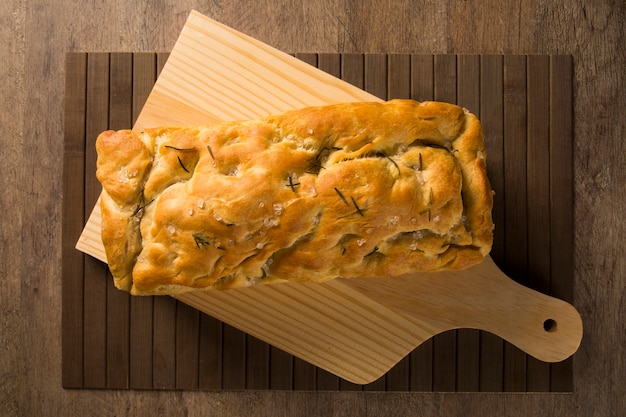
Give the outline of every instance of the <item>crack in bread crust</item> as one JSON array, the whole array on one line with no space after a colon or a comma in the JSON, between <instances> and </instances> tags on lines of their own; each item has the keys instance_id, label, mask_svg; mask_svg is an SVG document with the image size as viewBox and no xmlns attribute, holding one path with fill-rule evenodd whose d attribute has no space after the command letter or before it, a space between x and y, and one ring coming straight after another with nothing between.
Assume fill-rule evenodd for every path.
<instances>
[{"instance_id":1,"label":"crack in bread crust","mask_svg":"<svg viewBox=\"0 0 626 417\"><path fill-rule=\"evenodd\" d=\"M97 140L98 160L97 176L103 186L103 241L116 285L135 294L173 294L192 290L235 287L286 281L320 282L338 277L393 276L411 272L466 268L481 261L490 252L492 241L492 192L487 178L482 128L476 117L458 106L446 103L393 100L382 103L350 103L306 108L251 121L237 121L208 126L153 128L136 135L128 130L102 133Z\"/></svg>"}]
</instances>

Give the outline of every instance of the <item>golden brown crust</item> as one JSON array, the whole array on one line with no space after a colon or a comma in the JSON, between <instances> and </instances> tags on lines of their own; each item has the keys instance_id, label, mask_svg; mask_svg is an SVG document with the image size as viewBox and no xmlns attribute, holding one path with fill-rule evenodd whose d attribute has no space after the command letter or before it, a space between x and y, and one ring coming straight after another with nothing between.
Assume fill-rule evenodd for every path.
<instances>
[{"instance_id":1,"label":"golden brown crust","mask_svg":"<svg viewBox=\"0 0 626 417\"><path fill-rule=\"evenodd\" d=\"M319 282L337 277L394 276L411 272L466 268L481 261L492 245L492 193L486 174L484 146L481 125L475 116L457 106L444 103L394 100L383 103L351 103L307 108L252 121L230 122L211 126L149 129L137 136L130 131L104 132L98 139L98 179L103 183L103 241L117 286L134 294L173 294L191 290L235 287L281 281Z\"/></svg>"}]
</instances>

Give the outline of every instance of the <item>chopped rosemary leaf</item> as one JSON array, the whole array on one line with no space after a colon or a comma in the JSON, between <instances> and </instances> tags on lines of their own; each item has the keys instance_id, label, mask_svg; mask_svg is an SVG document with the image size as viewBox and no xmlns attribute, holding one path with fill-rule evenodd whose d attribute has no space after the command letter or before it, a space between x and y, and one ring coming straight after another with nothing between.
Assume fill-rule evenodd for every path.
<instances>
[{"instance_id":1,"label":"chopped rosemary leaf","mask_svg":"<svg viewBox=\"0 0 626 417\"><path fill-rule=\"evenodd\" d=\"M399 175L401 174L400 168L396 162L396 161L393 160L390 156L386 155L384 156L391 161L393 165L397 168Z\"/></svg>"},{"instance_id":2,"label":"chopped rosemary leaf","mask_svg":"<svg viewBox=\"0 0 626 417\"><path fill-rule=\"evenodd\" d=\"M178 160L178 161L183 170L187 172L188 173L190 173L190 171L186 168L181 159L179 155L178 157L177 156Z\"/></svg>"},{"instance_id":3,"label":"chopped rosemary leaf","mask_svg":"<svg viewBox=\"0 0 626 417\"><path fill-rule=\"evenodd\" d=\"M361 209L356 202L354 198L355 197L351 197L352 202L357 212L360 216L364 217L364 214Z\"/></svg>"},{"instance_id":4,"label":"chopped rosemary leaf","mask_svg":"<svg viewBox=\"0 0 626 417\"><path fill-rule=\"evenodd\" d=\"M210 240L211 239L201 234L193 234L193 237L197 247L200 248L204 248L204 249L211 244Z\"/></svg>"},{"instance_id":5,"label":"chopped rosemary leaf","mask_svg":"<svg viewBox=\"0 0 626 417\"><path fill-rule=\"evenodd\" d=\"M143 190L142 189L140 196L139 201L135 210L132 214L131 217L138 217L141 219L142 215L143 217L144 208L149 205L154 201L154 199L148 202L145 202L145 199Z\"/></svg>"},{"instance_id":6,"label":"chopped rosemary leaf","mask_svg":"<svg viewBox=\"0 0 626 417\"><path fill-rule=\"evenodd\" d=\"M301 184L299 183L294 183L292 177L290 176L288 176L288 182L287 186L291 188L291 189L295 194L295 186L297 186Z\"/></svg>"},{"instance_id":7,"label":"chopped rosemary leaf","mask_svg":"<svg viewBox=\"0 0 626 417\"><path fill-rule=\"evenodd\" d=\"M309 165L309 166L305 172L316 175L322 170L320 169L325 169L325 167L321 165L321 162L316 159L310 159L309 161L308 159Z\"/></svg>"},{"instance_id":8,"label":"chopped rosemary leaf","mask_svg":"<svg viewBox=\"0 0 626 417\"><path fill-rule=\"evenodd\" d=\"M349 204L347 200L343 194L336 188L334 188L334 189L341 199L346 205L350 205Z\"/></svg>"},{"instance_id":9,"label":"chopped rosemary leaf","mask_svg":"<svg viewBox=\"0 0 626 417\"><path fill-rule=\"evenodd\" d=\"M169 145L163 145L167 148L172 149L178 151L192 151L196 149L194 148L179 148Z\"/></svg>"},{"instance_id":10,"label":"chopped rosemary leaf","mask_svg":"<svg viewBox=\"0 0 626 417\"><path fill-rule=\"evenodd\" d=\"M364 256L367 257L368 257L372 255L378 251L379 249L378 247L374 247L372 251L371 251L366 255Z\"/></svg>"},{"instance_id":11,"label":"chopped rosemary leaf","mask_svg":"<svg viewBox=\"0 0 626 417\"><path fill-rule=\"evenodd\" d=\"M210 146L208 145L207 144L207 149L212 159L216 159L214 157L214 155Z\"/></svg>"}]
</instances>

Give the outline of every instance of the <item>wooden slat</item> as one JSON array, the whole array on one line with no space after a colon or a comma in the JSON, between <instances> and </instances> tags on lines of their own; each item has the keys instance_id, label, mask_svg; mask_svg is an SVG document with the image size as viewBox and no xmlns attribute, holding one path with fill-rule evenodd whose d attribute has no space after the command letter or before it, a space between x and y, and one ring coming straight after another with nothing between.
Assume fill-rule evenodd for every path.
<instances>
[{"instance_id":1,"label":"wooden slat","mask_svg":"<svg viewBox=\"0 0 626 417\"><path fill-rule=\"evenodd\" d=\"M574 238L573 233L573 134L572 71L572 58L568 56L552 56L550 63L550 191L551 259L550 294L570 302L573 300L573 278L574 274L573 249ZM551 371L551 391L572 392L572 358L562 362L550 365Z\"/></svg>"},{"instance_id":2,"label":"wooden slat","mask_svg":"<svg viewBox=\"0 0 626 417\"><path fill-rule=\"evenodd\" d=\"M152 361L153 365L152 376L152 384L153 388L162 389L174 389L176 385L176 372L175 368L176 360L176 309L177 301L167 297L156 297L154 300L153 323L153 342Z\"/></svg>"},{"instance_id":3,"label":"wooden slat","mask_svg":"<svg viewBox=\"0 0 626 417\"><path fill-rule=\"evenodd\" d=\"M495 55L481 56L480 81L480 118L483 125L485 145L487 150L487 164L488 174L492 186L495 191L494 199L493 218L496 227L491 255L497 264L503 265L504 259L504 143L503 102L503 57ZM503 383L503 357L504 347L502 339L492 334L485 332L480 333L480 344L479 391L496 392L502 391Z\"/></svg>"},{"instance_id":4,"label":"wooden slat","mask_svg":"<svg viewBox=\"0 0 626 417\"><path fill-rule=\"evenodd\" d=\"M549 57L545 55L527 57L527 109L528 116L527 127L527 193L528 203L528 286L543 293L549 293L550 285L550 242L551 238L550 221L550 156L549 123L550 112L549 103ZM528 356L527 360L526 391L543 392L549 391L550 379L549 364Z\"/></svg>"},{"instance_id":5,"label":"wooden slat","mask_svg":"<svg viewBox=\"0 0 626 417\"><path fill-rule=\"evenodd\" d=\"M361 54L341 54L341 79L346 82L360 89L364 89L364 56Z\"/></svg>"},{"instance_id":6,"label":"wooden slat","mask_svg":"<svg viewBox=\"0 0 626 417\"><path fill-rule=\"evenodd\" d=\"M506 56L504 62L504 127L506 139L504 149L505 170L504 174L505 182L504 188L505 206L504 232L505 238L505 255L506 273L513 279L523 284L527 283L527 253L528 243L526 230L527 218L527 158L526 151L527 147L526 84L526 56ZM507 343L505 347L503 390L508 391L524 391L526 382L526 356L517 348Z\"/></svg>"},{"instance_id":7,"label":"wooden slat","mask_svg":"<svg viewBox=\"0 0 626 417\"><path fill-rule=\"evenodd\" d=\"M199 356L198 383L199 389L209 389L213 390L222 388L222 370L223 364L222 357L223 351L222 322L203 313L200 318Z\"/></svg>"},{"instance_id":8,"label":"wooden slat","mask_svg":"<svg viewBox=\"0 0 626 417\"><path fill-rule=\"evenodd\" d=\"M387 56L388 68L387 73L388 79L387 83L388 87L388 98L406 99L411 97L411 58L409 54L393 54Z\"/></svg>"},{"instance_id":9,"label":"wooden slat","mask_svg":"<svg viewBox=\"0 0 626 417\"><path fill-rule=\"evenodd\" d=\"M317 389L316 384L316 368L311 364L302 359L295 357L293 365L294 374L293 389L299 391L314 391Z\"/></svg>"},{"instance_id":10,"label":"wooden slat","mask_svg":"<svg viewBox=\"0 0 626 417\"><path fill-rule=\"evenodd\" d=\"M175 349L176 345L176 309L177 301L168 297L155 297L153 304L153 349L152 353L153 371L153 377L152 382L153 388L162 389L174 389L176 385L176 353ZM160 52L157 56L157 79L166 64L169 54Z\"/></svg>"},{"instance_id":11,"label":"wooden slat","mask_svg":"<svg viewBox=\"0 0 626 417\"><path fill-rule=\"evenodd\" d=\"M433 353L434 341L431 339L418 346L409 356L410 369L410 389L414 391L431 391L433 388ZM434 55L413 55L411 58L411 98L418 101L425 101L434 100Z\"/></svg>"},{"instance_id":12,"label":"wooden slat","mask_svg":"<svg viewBox=\"0 0 626 417\"><path fill-rule=\"evenodd\" d=\"M225 389L241 389L246 387L246 334L228 324L224 324L223 329L223 333L222 368L222 387Z\"/></svg>"},{"instance_id":13,"label":"wooden slat","mask_svg":"<svg viewBox=\"0 0 626 417\"><path fill-rule=\"evenodd\" d=\"M74 243L80 235L85 219L83 200L84 187L85 135L86 103L87 55L78 53L68 53L66 57L65 99L63 182L64 194L73 198L63 198L62 213L63 218L62 267L63 284L62 295L62 364L62 383L65 388L77 388L83 386L83 289L84 256L74 248Z\"/></svg>"},{"instance_id":14,"label":"wooden slat","mask_svg":"<svg viewBox=\"0 0 626 417\"><path fill-rule=\"evenodd\" d=\"M329 53L322 53L318 54L317 63L317 68L335 77L340 78L341 76L341 55L337 54Z\"/></svg>"},{"instance_id":15,"label":"wooden slat","mask_svg":"<svg viewBox=\"0 0 626 417\"><path fill-rule=\"evenodd\" d=\"M293 355L289 354L282 350L273 346L270 348L269 363L269 388L275 390L289 390L293 389L293 375L294 371L293 367L294 359Z\"/></svg>"},{"instance_id":16,"label":"wooden slat","mask_svg":"<svg viewBox=\"0 0 626 417\"><path fill-rule=\"evenodd\" d=\"M267 343L262 341L255 337L248 335L246 337L246 383L244 388L258 390L270 388L270 375L272 375L271 368L272 364L270 351L273 350ZM284 375L287 373L291 374L291 369L279 368L278 372Z\"/></svg>"},{"instance_id":17,"label":"wooden slat","mask_svg":"<svg viewBox=\"0 0 626 417\"><path fill-rule=\"evenodd\" d=\"M153 297L132 297L130 307L130 350L129 354L130 358L129 383L131 389L147 389L152 388L153 371L152 351L153 329L153 307L154 301ZM133 61L132 94L132 123L134 124L143 106L149 95L156 80L156 53L136 53L132 55Z\"/></svg>"},{"instance_id":18,"label":"wooden slat","mask_svg":"<svg viewBox=\"0 0 626 417\"><path fill-rule=\"evenodd\" d=\"M157 55L153 53L132 53L133 67L132 105L132 125L134 125L143 107L147 100L156 80L157 62Z\"/></svg>"},{"instance_id":19,"label":"wooden slat","mask_svg":"<svg viewBox=\"0 0 626 417\"><path fill-rule=\"evenodd\" d=\"M198 375L199 361L199 332L200 312L197 310L181 302L177 302L176 319L175 369L176 389L197 389L199 379Z\"/></svg>"},{"instance_id":20,"label":"wooden slat","mask_svg":"<svg viewBox=\"0 0 626 417\"><path fill-rule=\"evenodd\" d=\"M387 55L383 54L365 54L364 59L364 90L377 97L383 100L387 99L388 90Z\"/></svg>"},{"instance_id":21,"label":"wooden slat","mask_svg":"<svg viewBox=\"0 0 626 417\"><path fill-rule=\"evenodd\" d=\"M456 356L457 342L457 330L451 330L438 335L433 338L433 389L437 391L455 391L456 387L456 370L457 360ZM457 99L456 90L457 79L456 55L436 55L434 61L434 100L455 103Z\"/></svg>"},{"instance_id":22,"label":"wooden slat","mask_svg":"<svg viewBox=\"0 0 626 417\"><path fill-rule=\"evenodd\" d=\"M85 257L84 284L84 382L86 387L102 388L106 386L106 308L107 266L101 262L90 257ZM100 193L101 189L93 177L96 166L96 156L94 151L95 139L99 133L108 128L109 90L109 54L103 53L97 53L88 55L87 68L87 97L86 110L87 114L85 138L85 174L86 178L85 185L84 209L87 214L95 204Z\"/></svg>"},{"instance_id":23,"label":"wooden slat","mask_svg":"<svg viewBox=\"0 0 626 417\"><path fill-rule=\"evenodd\" d=\"M411 62L410 55L406 54L394 54L387 57L387 99L404 98L410 98L411 94ZM376 386L376 384L371 384L366 388L371 389L386 389L390 391L410 391L410 357L408 355L386 373L386 386Z\"/></svg>"},{"instance_id":24,"label":"wooden slat","mask_svg":"<svg viewBox=\"0 0 626 417\"><path fill-rule=\"evenodd\" d=\"M135 389L147 389L152 388L153 374L153 359L152 355L153 327L153 307L154 301L152 297L131 298L130 312L129 337L130 348L129 355L130 359L129 380L129 387Z\"/></svg>"},{"instance_id":25,"label":"wooden slat","mask_svg":"<svg viewBox=\"0 0 626 417\"><path fill-rule=\"evenodd\" d=\"M107 338L107 388L127 388L129 381L129 329L130 295L117 289L113 284L112 276L107 273L107 322L106 326ZM127 53L115 53L110 55L109 116L109 129L122 129L132 124L132 55Z\"/></svg>"},{"instance_id":26,"label":"wooden slat","mask_svg":"<svg viewBox=\"0 0 626 417\"><path fill-rule=\"evenodd\" d=\"M457 391L472 392L478 391L479 387L480 345L480 338L479 331L474 329L461 329L457 331L457 349L456 358L457 362L456 377L456 384L455 388ZM476 55L461 55L457 57L457 91L456 104L460 105L480 117L480 57Z\"/></svg>"},{"instance_id":27,"label":"wooden slat","mask_svg":"<svg viewBox=\"0 0 626 417\"><path fill-rule=\"evenodd\" d=\"M532 361L522 354L523 364L510 356L517 349L508 346L503 360L501 339L487 333L468 330L448 332L454 336L453 365L443 368L443 359L450 346L437 350L448 334L435 338L436 343L419 347L381 379L365 386L349 383L260 341L172 299L147 297L138 299L151 301L140 309L135 306L135 300L127 301L118 318L111 318L106 310L102 313L102 294L96 300L94 285L90 298L95 304L88 302L89 282L94 283L94 277L85 274L85 319L96 326L82 326L85 347L79 352L85 355L84 370L65 370L74 382L80 379L75 375L85 376L85 381L71 383L75 386L110 387L204 389L303 389L312 390L335 389L438 390L480 390L496 391L502 389L543 391L557 387L564 391L571 388L571 362L566 363L560 371L558 366L540 363L536 371ZM537 106L535 115L530 111L524 129L528 131L528 141L524 132L524 160L538 150L531 141L547 122L542 116L548 117L550 141L549 146L569 147L571 155L571 111L567 111L571 104L571 61L557 59L558 64L546 66L541 58L534 64L531 58L517 57L505 63L501 56L484 57L472 56L447 57L393 55L369 56L354 54L347 57L334 54L305 54L303 58L323 67L331 74L348 75L356 84L361 83L387 98L405 94L406 82L401 80L410 79L408 95L422 94L422 100L434 98L436 93L443 97L455 94L454 100L478 113L486 130L485 140L489 151L488 167L498 176L494 183L494 189L505 188L510 193L507 183L498 184L505 170L517 169L505 163L502 154L517 155L522 142L506 145L502 139L511 132L505 129L520 122L519 117L526 118L526 109L534 99L541 100L548 88L551 102L570 94L569 102L565 99L565 111L561 114L553 112L554 106L550 105L549 112L540 114ZM104 92L103 81L93 77L99 72L103 76L111 59L111 75L118 58L124 61L132 58L132 91L136 90L141 82L145 83L144 92L149 83L146 79L136 80L140 67L160 71L168 54L156 56L156 62L150 63L151 53L142 58L128 54L112 54L89 54L90 65L85 63L85 77L93 82L85 84L86 112L114 102L116 95L114 85L121 83L112 77L105 90L111 89L110 100L97 96L97 88ZM557 214L553 205L557 195L557 188L571 183L571 174L554 172L553 161L555 157L551 151L548 163L550 180L549 229L560 228L567 233L567 218L563 221ZM529 227L509 224L507 231L512 229L513 234L527 233L525 242L530 242L533 233L540 234L541 230L529 226L538 218L544 219L546 214L542 207L528 205L524 223ZM136 108L141 101L139 93L131 95L127 92L127 99L131 104L123 110L111 104L116 109L103 116L112 120L129 117L129 124L137 115ZM521 77L505 77L506 71L516 71L522 67L522 60L524 69L523 101L528 104L521 107L517 101L521 98L513 94L521 84ZM523 168L523 174L528 184L528 195L546 196L545 189L530 188L540 179ZM152 360L141 365L141 370L148 370L144 377L131 357L138 357L140 349L146 350L153 347ZM549 269L550 289L562 287L562 291L567 291L567 275L559 281L553 277L554 264L551 260ZM104 301L109 309L118 307L114 292L104 291ZM438 73L440 79L450 79L449 67L454 61L453 85L437 84L433 78ZM85 340L88 333L105 342L106 350L98 352L97 343ZM153 342L138 348L139 336L134 332L143 332L143 338L152 333ZM548 245L550 255L560 250L551 232ZM114 332L130 334L125 341L108 341ZM85 158L87 176L96 162L93 154ZM86 200L97 198L97 182L86 186L91 188L91 197L85 196ZM527 245L527 265L533 266L533 247ZM408 76L393 77L395 73L406 67L408 58ZM88 122L85 130L96 131L97 118ZM513 196L505 194L501 201L496 198L496 208ZM545 171L546 161L539 156L539 172ZM556 161L562 165L571 169L571 161ZM572 254L565 249L559 256L566 258ZM535 144L545 147L546 136ZM510 109L518 109L521 113L514 117ZM499 243L494 244L494 256L497 256ZM89 134L86 147L93 146L94 135L89 145ZM385 74L385 84L381 86L381 74ZM134 321L141 317L143 324L137 325ZM80 210L89 210L85 201ZM137 59L145 59L144 64L137 64ZM87 347L94 347L95 351L86 352ZM560 210L572 208L560 205ZM105 277L104 282L111 282L110 277ZM493 376L500 372L499 381ZM95 360L96 356L102 359L98 364ZM417 363L420 357L426 362ZM546 255L537 251L536 256ZM86 273L93 273L85 266ZM526 273L518 279L526 279ZM571 295L571 272L569 278ZM103 382L98 386L98 377ZM160 304L159 300L169 300ZM94 271L97 280L97 267ZM504 245L509 241L502 239Z\"/></svg>"}]
</instances>

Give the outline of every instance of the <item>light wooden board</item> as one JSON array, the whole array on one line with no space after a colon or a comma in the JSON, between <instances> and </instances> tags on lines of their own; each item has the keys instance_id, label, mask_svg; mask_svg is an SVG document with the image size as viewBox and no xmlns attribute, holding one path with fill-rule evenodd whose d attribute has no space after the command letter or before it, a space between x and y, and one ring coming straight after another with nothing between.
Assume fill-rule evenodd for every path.
<instances>
[{"instance_id":1,"label":"light wooden board","mask_svg":"<svg viewBox=\"0 0 626 417\"><path fill-rule=\"evenodd\" d=\"M338 280L320 285L289 284L224 292L196 293L179 296L180 300L324 369L351 381L362 384L376 380L417 346L444 330L465 327L487 330L504 338L541 360L558 361L570 356L578 347L582 330L579 316L570 305L515 284L488 260L478 267L460 274L432 274L383 280ZM377 100L377 98L194 12L190 17L135 125L136 130L149 125L198 124L227 119L249 118L306 105L359 100ZM77 245L78 249L104 260L98 233L98 211L94 210Z\"/></svg>"}]
</instances>

